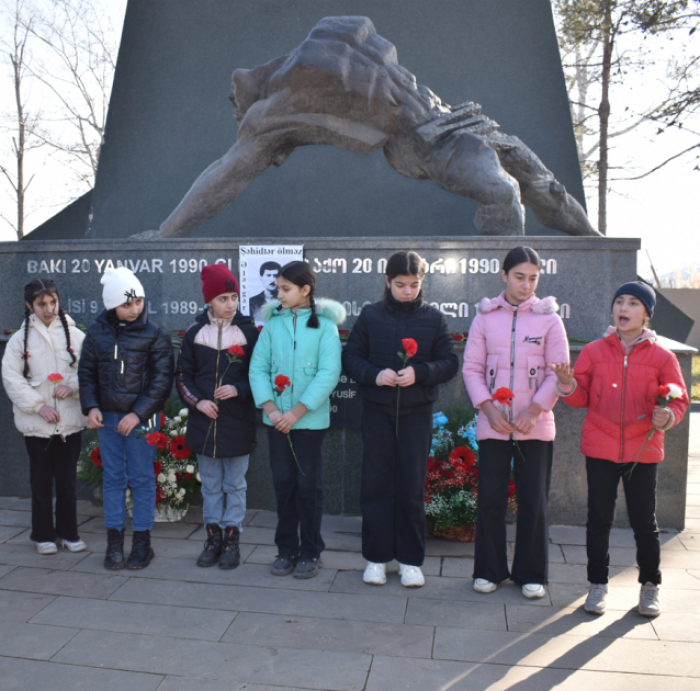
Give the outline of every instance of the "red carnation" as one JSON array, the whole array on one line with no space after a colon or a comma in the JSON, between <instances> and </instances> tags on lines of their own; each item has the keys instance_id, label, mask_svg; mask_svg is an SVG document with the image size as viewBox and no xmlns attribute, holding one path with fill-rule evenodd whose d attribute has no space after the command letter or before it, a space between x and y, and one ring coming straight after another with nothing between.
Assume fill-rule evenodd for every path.
<instances>
[{"instance_id":1,"label":"red carnation","mask_svg":"<svg viewBox=\"0 0 700 691\"><path fill-rule=\"evenodd\" d=\"M161 412L160 415L160 424L161 428L164 426L167 418L163 412Z\"/></svg>"},{"instance_id":2,"label":"red carnation","mask_svg":"<svg viewBox=\"0 0 700 691\"><path fill-rule=\"evenodd\" d=\"M509 480L509 485L508 498L510 499L516 492L516 487L515 483L511 480Z\"/></svg>"},{"instance_id":3,"label":"red carnation","mask_svg":"<svg viewBox=\"0 0 700 691\"><path fill-rule=\"evenodd\" d=\"M160 462L156 460L153 464L154 469L154 473L157 477L162 471L162 466Z\"/></svg>"},{"instance_id":4,"label":"red carnation","mask_svg":"<svg viewBox=\"0 0 700 691\"><path fill-rule=\"evenodd\" d=\"M169 450L174 457L179 460L183 460L189 457L192 452L185 444L185 440L184 436L175 436L170 443Z\"/></svg>"},{"instance_id":5,"label":"red carnation","mask_svg":"<svg viewBox=\"0 0 700 691\"><path fill-rule=\"evenodd\" d=\"M90 458L94 465L100 468L102 467L100 447L98 446L90 453Z\"/></svg>"},{"instance_id":6,"label":"red carnation","mask_svg":"<svg viewBox=\"0 0 700 691\"><path fill-rule=\"evenodd\" d=\"M275 378L274 383L276 388L278 389L279 393L282 393L287 387L291 385L291 381L287 376L280 374Z\"/></svg>"},{"instance_id":7,"label":"red carnation","mask_svg":"<svg viewBox=\"0 0 700 691\"><path fill-rule=\"evenodd\" d=\"M240 358L244 355L244 351L242 347L238 345L232 345L227 351L228 355L233 356L235 355L236 357Z\"/></svg>"},{"instance_id":8,"label":"red carnation","mask_svg":"<svg viewBox=\"0 0 700 691\"><path fill-rule=\"evenodd\" d=\"M185 481L189 481L191 478L191 473L185 472L183 475L183 477Z\"/></svg>"},{"instance_id":9,"label":"red carnation","mask_svg":"<svg viewBox=\"0 0 700 691\"><path fill-rule=\"evenodd\" d=\"M48 380L53 383L55 384L60 382L63 381L63 376L59 373L53 373L48 375Z\"/></svg>"},{"instance_id":10,"label":"red carnation","mask_svg":"<svg viewBox=\"0 0 700 691\"><path fill-rule=\"evenodd\" d=\"M164 494L160 486L156 486L156 503L160 503L163 499L164 498Z\"/></svg>"},{"instance_id":11,"label":"red carnation","mask_svg":"<svg viewBox=\"0 0 700 691\"><path fill-rule=\"evenodd\" d=\"M418 346L415 340L410 338L405 338L407 339L402 339L402 345L406 353L407 359L412 357L417 353Z\"/></svg>"},{"instance_id":12,"label":"red carnation","mask_svg":"<svg viewBox=\"0 0 700 691\"><path fill-rule=\"evenodd\" d=\"M495 391L492 397L493 400L499 403L511 406L511 400L516 396L509 388L505 387L501 387Z\"/></svg>"},{"instance_id":13,"label":"red carnation","mask_svg":"<svg viewBox=\"0 0 700 691\"><path fill-rule=\"evenodd\" d=\"M257 326L257 330L259 334L262 330L263 328L262 324L261 326Z\"/></svg>"},{"instance_id":14,"label":"red carnation","mask_svg":"<svg viewBox=\"0 0 700 691\"><path fill-rule=\"evenodd\" d=\"M168 437L164 434L158 431L145 435L149 445L154 446L159 450L162 450L166 448L168 444Z\"/></svg>"},{"instance_id":15,"label":"red carnation","mask_svg":"<svg viewBox=\"0 0 700 691\"><path fill-rule=\"evenodd\" d=\"M670 392L670 387L666 385L661 385L655 390L654 396L658 398L666 398Z\"/></svg>"}]
</instances>

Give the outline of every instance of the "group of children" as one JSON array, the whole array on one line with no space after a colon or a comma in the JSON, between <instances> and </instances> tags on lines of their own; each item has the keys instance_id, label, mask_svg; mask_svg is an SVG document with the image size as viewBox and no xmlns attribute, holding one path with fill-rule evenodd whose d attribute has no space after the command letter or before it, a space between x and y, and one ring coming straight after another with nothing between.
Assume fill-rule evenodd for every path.
<instances>
[{"instance_id":1,"label":"group of children","mask_svg":"<svg viewBox=\"0 0 700 691\"><path fill-rule=\"evenodd\" d=\"M343 368L359 384L362 398L362 554L368 562L362 580L375 586L386 583L386 564L396 559L403 586L422 587L425 550L424 489L438 387L456 375L459 363L445 316L423 299L426 264L416 252L401 251L387 261L383 300L363 308L342 350L337 327L347 316L341 304L316 297L315 273L306 262L294 261L279 270L277 301L263 306L265 325L261 332L238 310L239 284L224 265L204 266L201 277L206 309L184 333L176 371L169 333L148 318L143 287L131 271L120 266L102 276L104 310L84 335L63 311L55 282L36 278L25 287L25 321L8 343L2 366L3 381L29 453L32 496L32 538L41 554L55 554L59 545L76 552L87 548L77 533L76 470L82 428L97 429L102 459L105 525L107 529L106 569L145 568L154 555L149 541L155 510L154 449L144 436L159 427L159 416L174 382L189 413L185 443L198 454L206 540L197 565L232 569L240 564L239 539L246 508L246 470L256 443L255 410L262 407L278 516L275 540L278 552L270 571L277 576L314 577L322 566L323 439L330 422L330 398ZM568 343L555 299L535 297L542 262L533 249L519 246L508 253L503 265L504 292L483 301L469 331L462 376L472 403L478 410L479 482L473 588L480 593L494 592L500 582L510 577L528 598L543 597L548 580L548 502L555 432L553 408L559 397L570 406L588 408L581 441L589 484L587 538L589 592L584 609L597 615L605 611L609 561L608 545L619 481L623 483L636 544L641 586L639 612L647 617L659 615L660 553L655 514L656 470L663 457L663 433L681 420L689 401L676 358L661 346L647 326L656 304L653 288L638 282L620 286L611 304L613 324L604 338L586 346L571 369ZM508 568L505 519L511 466L518 491L517 534L512 568ZM124 556L125 503L127 484L133 496L133 545L127 560ZM56 494L55 523L52 499L54 482Z\"/></svg>"}]
</instances>

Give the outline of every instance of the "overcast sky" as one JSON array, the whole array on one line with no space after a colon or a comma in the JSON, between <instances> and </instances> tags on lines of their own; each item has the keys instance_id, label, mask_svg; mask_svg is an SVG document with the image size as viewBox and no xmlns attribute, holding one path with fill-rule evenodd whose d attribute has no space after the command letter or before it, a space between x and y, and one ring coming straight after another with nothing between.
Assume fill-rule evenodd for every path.
<instances>
[{"instance_id":1,"label":"overcast sky","mask_svg":"<svg viewBox=\"0 0 700 691\"><path fill-rule=\"evenodd\" d=\"M662 274L694 264L700 266L700 171L693 171L697 156L693 153L680 158L649 177L634 182L612 182L613 189L608 199L608 235L612 237L638 237L642 239L642 250L638 257L638 270L645 276L650 275L649 264L644 250L649 250L658 273ZM688 124L689 131L674 131L655 136L656 126L649 125L618 139L611 140L611 164L628 166L627 171L611 171L610 178L640 174L658 165L670 156L698 142L700 138L700 116ZM59 211L65 198L65 181L68 177L55 160L38 152L30 156L28 166L35 177L29 189L27 203L32 212L27 221L27 228L32 229ZM676 47L669 43L665 50L659 52L657 64L632 77L624 84L615 87L611 98L613 113L629 108L629 112L642 112L651 99L663 92L659 82ZM0 76L0 107L5 114L11 108L13 97L9 68L5 65ZM121 27L127 0L100 0L117 27ZM9 186L0 180L0 208L5 215L14 216L13 201L9 194ZM591 188L587 208L593 224L597 223L597 192ZM6 165L13 162L7 156L10 144L9 135L3 133L0 143L0 153ZM0 219L0 240L14 240L15 236L11 228ZM37 107L40 94L36 89L28 94L30 106Z\"/></svg>"}]
</instances>

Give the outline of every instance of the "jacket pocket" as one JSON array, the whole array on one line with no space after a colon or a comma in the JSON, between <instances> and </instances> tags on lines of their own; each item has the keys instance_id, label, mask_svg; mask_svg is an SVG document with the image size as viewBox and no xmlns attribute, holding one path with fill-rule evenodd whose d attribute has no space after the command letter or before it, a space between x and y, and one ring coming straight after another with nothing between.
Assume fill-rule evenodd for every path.
<instances>
[{"instance_id":1,"label":"jacket pocket","mask_svg":"<svg viewBox=\"0 0 700 691\"><path fill-rule=\"evenodd\" d=\"M499 354L492 354L487 356L486 365L486 382L490 392L494 391L498 368Z\"/></svg>"},{"instance_id":2,"label":"jacket pocket","mask_svg":"<svg viewBox=\"0 0 700 691\"><path fill-rule=\"evenodd\" d=\"M527 356L527 373L529 384L529 389L537 391L543 382L545 371L545 365L544 358L540 356Z\"/></svg>"}]
</instances>

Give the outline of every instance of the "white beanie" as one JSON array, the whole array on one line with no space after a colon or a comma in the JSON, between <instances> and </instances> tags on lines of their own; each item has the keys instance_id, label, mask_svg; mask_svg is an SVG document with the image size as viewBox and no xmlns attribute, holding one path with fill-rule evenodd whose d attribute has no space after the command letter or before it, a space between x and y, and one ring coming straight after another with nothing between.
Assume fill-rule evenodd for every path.
<instances>
[{"instance_id":1,"label":"white beanie","mask_svg":"<svg viewBox=\"0 0 700 691\"><path fill-rule=\"evenodd\" d=\"M106 309L110 310L115 308L139 297L145 298L145 292L141 283L131 270L125 267L119 267L115 269L108 269L100 280L103 285L103 301Z\"/></svg>"}]
</instances>

